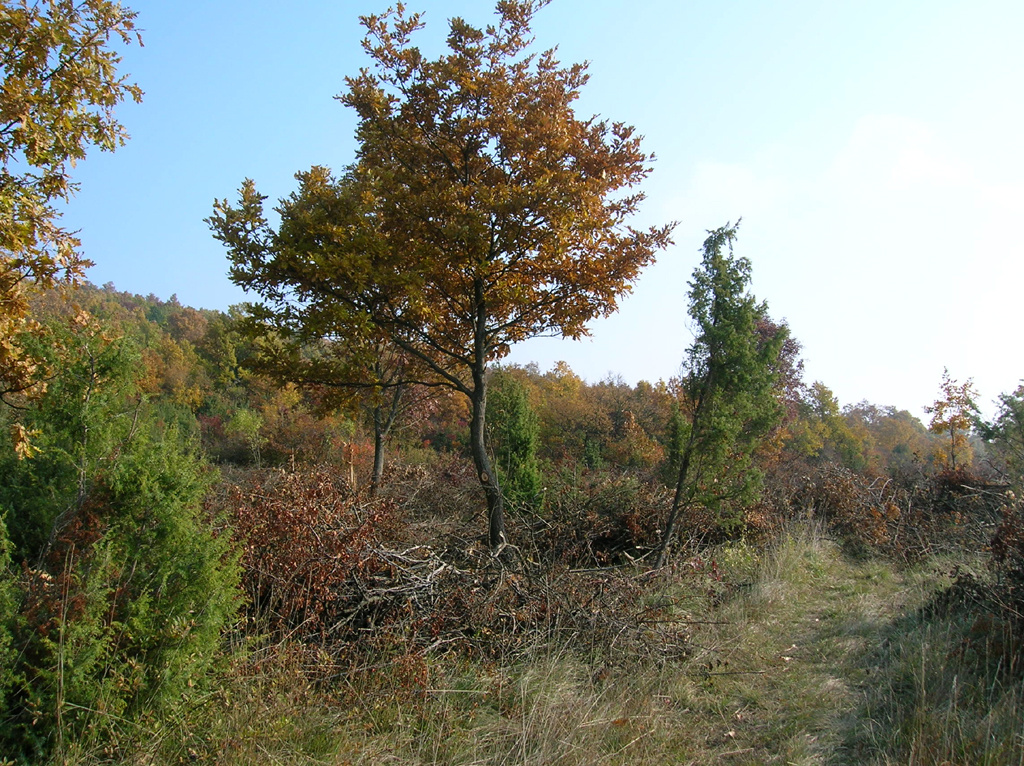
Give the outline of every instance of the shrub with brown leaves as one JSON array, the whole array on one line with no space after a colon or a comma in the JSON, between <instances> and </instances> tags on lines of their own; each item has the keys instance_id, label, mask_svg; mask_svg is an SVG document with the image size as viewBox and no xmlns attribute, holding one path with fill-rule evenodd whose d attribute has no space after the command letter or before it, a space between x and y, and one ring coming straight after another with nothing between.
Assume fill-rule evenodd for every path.
<instances>
[{"instance_id":1,"label":"shrub with brown leaves","mask_svg":"<svg viewBox=\"0 0 1024 766\"><path fill-rule=\"evenodd\" d=\"M997 590L1005 611L1017 621L1019 628L1024 622L1024 513L1021 502L1011 497L1011 501L1004 505L1002 512L1002 520L991 543L993 569L997 577Z\"/></svg>"},{"instance_id":2,"label":"shrub with brown leaves","mask_svg":"<svg viewBox=\"0 0 1024 766\"><path fill-rule=\"evenodd\" d=\"M670 492L657 482L645 480L633 474L612 475L605 473L573 475L562 476L546 497L546 514L537 538L537 543L546 561L577 567L605 566L626 561L626 555L635 558L652 550L659 541L660 529L666 517L671 500Z\"/></svg>"},{"instance_id":3,"label":"shrub with brown leaves","mask_svg":"<svg viewBox=\"0 0 1024 766\"><path fill-rule=\"evenodd\" d=\"M219 501L227 506L241 552L242 580L251 616L273 631L295 631L308 638L330 632L337 621L345 618L352 607L354 576L367 570L374 571L386 565L373 552L399 521L397 507L390 500L373 498L354 492L334 468L316 467L293 472L274 470L252 472L240 483L231 486Z\"/></svg>"},{"instance_id":4,"label":"shrub with brown leaves","mask_svg":"<svg viewBox=\"0 0 1024 766\"><path fill-rule=\"evenodd\" d=\"M395 473L376 499L356 492L329 470L250 472L221 492L216 502L231 510L242 555L243 580L252 619L248 626L288 651L299 651L304 672L342 694L361 699L390 697L414 700L429 686L433 659L444 655L504 664L548 647L577 652L590 661L622 666L640 660L663 660L689 652L689 626L673 615L673 604L652 603L649 578L695 578L693 588L704 588L707 574L686 568L653 573L627 563L626 554L651 544L666 503L663 490L631 479L606 477L578 490L571 504L564 501L543 526L535 517L510 518L517 542L498 556L465 530L480 496L468 492L474 477L444 461Z\"/></svg>"},{"instance_id":5,"label":"shrub with brown leaves","mask_svg":"<svg viewBox=\"0 0 1024 766\"><path fill-rule=\"evenodd\" d=\"M804 513L823 520L845 543L855 548L881 549L892 544L901 513L897 495L890 482L863 476L838 465L830 465L811 477L807 477L803 486L794 497L794 506Z\"/></svg>"}]
</instances>

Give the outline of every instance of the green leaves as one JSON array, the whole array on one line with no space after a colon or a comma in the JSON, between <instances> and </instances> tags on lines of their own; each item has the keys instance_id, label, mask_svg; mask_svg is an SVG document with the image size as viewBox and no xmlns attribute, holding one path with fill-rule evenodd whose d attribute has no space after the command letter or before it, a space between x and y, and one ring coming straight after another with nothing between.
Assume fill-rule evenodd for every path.
<instances>
[{"instance_id":1,"label":"green leaves","mask_svg":"<svg viewBox=\"0 0 1024 766\"><path fill-rule=\"evenodd\" d=\"M488 414L489 438L495 449L495 465L499 473L502 488L505 498L518 507L538 510L541 498L541 476L536 454L540 428L538 418L531 405L527 388L515 375L504 371L500 371L495 374L488 397Z\"/></svg>"},{"instance_id":2,"label":"green leaves","mask_svg":"<svg viewBox=\"0 0 1024 766\"><path fill-rule=\"evenodd\" d=\"M1013 392L1001 394L999 398L999 404L995 420L991 423L979 423L981 436L995 447L995 452L1003 466L1007 476L1017 491L1024 489L1024 385L1020 385Z\"/></svg>"},{"instance_id":3,"label":"green leaves","mask_svg":"<svg viewBox=\"0 0 1024 766\"><path fill-rule=\"evenodd\" d=\"M690 283L690 315L694 322L696 338L687 353L680 382L682 422L674 423L674 460L678 462L676 496L666 525L659 555L659 566L664 563L680 510L698 504L715 511L720 524L726 527L730 520L722 511L732 503L750 498L760 485L761 476L750 460L761 439L777 424L781 416L780 394L776 389L778 360L789 331L782 325L766 338L760 330L767 318L767 307L748 292L751 270L750 261L731 254L738 227L728 225L710 232L703 246L703 258Z\"/></svg>"},{"instance_id":4,"label":"green leaves","mask_svg":"<svg viewBox=\"0 0 1024 766\"><path fill-rule=\"evenodd\" d=\"M121 726L183 703L193 684L201 684L219 649L220 633L235 613L237 575L226 534L216 535L200 504L211 474L198 456L192 432L175 424L180 413L173 405L153 406L140 394L141 367L139 350L125 337L111 339L112 329L97 320L69 326L53 320L66 357L47 391L20 415L25 426L36 430L38 454L30 460L17 460L15 444L0 443L0 510L5 511L20 579L11 578L5 535L0 530L0 659L12 662L10 671L0 671L0 709L7 702L6 726L0 733L0 752L38 763L65 737L83 742L115 738Z\"/></svg>"}]
</instances>

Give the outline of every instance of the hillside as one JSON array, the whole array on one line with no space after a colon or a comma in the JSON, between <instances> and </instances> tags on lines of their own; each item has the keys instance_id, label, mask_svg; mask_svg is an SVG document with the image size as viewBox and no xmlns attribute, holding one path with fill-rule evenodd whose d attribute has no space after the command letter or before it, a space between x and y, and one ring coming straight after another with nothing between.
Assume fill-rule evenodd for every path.
<instances>
[{"instance_id":1,"label":"hillside","mask_svg":"<svg viewBox=\"0 0 1024 766\"><path fill-rule=\"evenodd\" d=\"M976 187L961 202L992 195L981 173L946 172L929 131L844 110L842 131L881 133L849 152L834 141L812 164L830 167L827 184L779 178L765 186L743 164L729 131L708 130L717 109L749 102L742 82L685 106L684 68L703 77L724 61L739 76L742 56L721 57L718 44L673 57L614 94L625 105L644 79L672 87L636 111L677 105L687 116L672 120L671 148L726 141L651 187L656 155L639 128L589 112L589 66L537 47L548 0L500 0L491 24L450 17L443 41L421 48L427 17L404 4L328 26L336 97L352 118L354 144L315 147L278 120L247 119L236 86L208 90L212 72L243 72L271 108L279 90L308 101L307 76L262 77L244 62L295 63L301 56L231 55L184 89L206 102L183 109L182 89L153 88L176 118L136 123L142 132L167 124L175 149L102 196L101 209L78 196L106 163L81 163L97 151L114 151L129 138L119 106L142 100L121 56L142 54L142 17L115 0L0 0L0 766L105 764L1024 764L1024 384L1001 395L990 417L972 380L944 369L925 423L906 409L864 401L843 404L824 381L806 378L797 328L837 357L839 381L859 372L901 401L938 355L983 377L1013 366L999 322L1014 303L985 233L997 228L915 216L909 199L965 184ZM215 260L251 301L218 312L85 281L92 257L130 258L152 284L196 286ZM540 339L597 336L636 290L628 353L599 361L631 378L585 379L564 362L512 364L513 353ZM772 307L755 292L739 219L702 221L745 187L770 202L784 235L765 240L764 216L752 215L750 243L774 273ZM232 185L177 118L207 135L231 112ZM188 50L224 54L225 46L194 45L201 22L176 6L170 17L152 16L156 38L188 28ZM697 238L673 217L705 231L689 279L661 257ZM226 11L224 40L248 45L260 13ZM317 31L309 7L272 24L276 51L287 51L287 30ZM313 166L263 140L259 152L243 150L270 125ZM177 85L196 56L157 58ZM261 157L294 178L285 194L259 168ZM89 238L110 220L129 248ZM133 200L159 207L159 223L144 225ZM746 133L766 136L762 119L732 121ZM670 378L639 381L640 370L674 369ZM698 141L682 140L676 126L702 125ZM696 25L704 46L718 10ZM984 311L967 311L964 296L983 297Z\"/></svg>"}]
</instances>

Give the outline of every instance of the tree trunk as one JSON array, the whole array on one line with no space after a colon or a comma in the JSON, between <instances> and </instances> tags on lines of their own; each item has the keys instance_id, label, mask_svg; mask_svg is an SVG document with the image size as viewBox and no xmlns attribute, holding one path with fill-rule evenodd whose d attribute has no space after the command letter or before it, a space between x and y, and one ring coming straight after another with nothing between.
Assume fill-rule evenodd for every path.
<instances>
[{"instance_id":1,"label":"tree trunk","mask_svg":"<svg viewBox=\"0 0 1024 766\"><path fill-rule=\"evenodd\" d=\"M673 502L666 524L658 551L658 556L654 568L659 569L665 565L679 513L682 503L689 471L689 466L693 450L693 443L691 439L682 456L679 474Z\"/></svg>"},{"instance_id":2,"label":"tree trunk","mask_svg":"<svg viewBox=\"0 0 1024 766\"><path fill-rule=\"evenodd\" d=\"M497 551L507 544L504 517L504 501L497 476L493 469L487 452L485 438L485 426L487 391L486 382L488 347L486 290L483 279L478 276L474 281L474 321L473 354L471 366L472 388L466 392L471 400L472 414L470 429L472 455L477 473L486 497L488 512L488 544L492 551Z\"/></svg>"},{"instance_id":3,"label":"tree trunk","mask_svg":"<svg viewBox=\"0 0 1024 766\"><path fill-rule=\"evenodd\" d=\"M374 439L374 456L371 480L371 494L375 495L382 479L385 459L385 446L391 430L398 416L401 405L401 401L405 386L399 383L393 387L387 409L379 402L373 407Z\"/></svg>"},{"instance_id":4,"label":"tree trunk","mask_svg":"<svg viewBox=\"0 0 1024 766\"><path fill-rule=\"evenodd\" d=\"M379 486L383 474L384 462L385 423L381 410L381 406L374 407L373 415L374 425L374 455L371 479L371 494L375 495Z\"/></svg>"},{"instance_id":5,"label":"tree trunk","mask_svg":"<svg viewBox=\"0 0 1024 766\"><path fill-rule=\"evenodd\" d=\"M483 369L474 369L474 387L471 393L472 417L470 426L471 434L471 451L477 473L486 497L488 512L488 545L494 551L507 543L504 519L504 502L497 477L488 456L485 441L486 385Z\"/></svg>"},{"instance_id":6,"label":"tree trunk","mask_svg":"<svg viewBox=\"0 0 1024 766\"><path fill-rule=\"evenodd\" d=\"M682 507L690 477L690 464L696 450L699 430L702 424L704 411L709 399L712 381L710 374L702 380L690 420L689 431L681 457L676 489L672 506L667 519L661 543L659 547L655 568L662 568L666 563L679 513Z\"/></svg>"}]
</instances>

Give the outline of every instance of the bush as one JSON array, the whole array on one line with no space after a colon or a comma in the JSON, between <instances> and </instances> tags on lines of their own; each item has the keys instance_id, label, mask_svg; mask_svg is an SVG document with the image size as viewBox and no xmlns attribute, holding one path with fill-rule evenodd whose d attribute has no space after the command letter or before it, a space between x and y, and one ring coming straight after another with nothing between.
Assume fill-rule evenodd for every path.
<instances>
[{"instance_id":1,"label":"bush","mask_svg":"<svg viewBox=\"0 0 1024 766\"><path fill-rule=\"evenodd\" d=\"M965 551L975 553L986 549L999 522L1000 510L1005 498L1002 489L991 486L985 478L968 469L947 469L940 471L927 479L912 497L913 511L907 515L906 528L909 553L913 555L942 552L957 553Z\"/></svg>"},{"instance_id":2,"label":"bush","mask_svg":"<svg viewBox=\"0 0 1024 766\"><path fill-rule=\"evenodd\" d=\"M998 510L1003 498L1002 492L990 486L982 477L963 469L941 471L919 483L909 485L886 477L860 474L836 465L828 465L805 477L801 486L793 493L790 501L793 511L822 519L851 552L878 552L910 560L938 553L979 552L987 547L998 519Z\"/></svg>"},{"instance_id":3,"label":"bush","mask_svg":"<svg viewBox=\"0 0 1024 766\"><path fill-rule=\"evenodd\" d=\"M7 698L11 691L15 681L15 670L18 660L13 646L12 631L18 611L17 598L18 593L16 579L10 565L10 545L5 524L2 515L0 515L0 720L7 720Z\"/></svg>"},{"instance_id":4,"label":"bush","mask_svg":"<svg viewBox=\"0 0 1024 766\"><path fill-rule=\"evenodd\" d=\"M812 477L808 477L793 499L793 506L803 513L823 520L831 531L839 537L847 548L855 551L891 549L895 539L897 526L901 520L900 497L888 482L859 474L838 465L829 465Z\"/></svg>"},{"instance_id":5,"label":"bush","mask_svg":"<svg viewBox=\"0 0 1024 766\"><path fill-rule=\"evenodd\" d=\"M9 752L37 759L68 742L115 742L123 726L165 713L198 692L219 653L221 632L231 620L236 606L236 574L225 535L216 535L199 505L206 482L197 459L180 445L177 435L155 427L152 433L137 433L108 474L95 482L83 502L55 529L50 542L36 563L25 562L17 585L21 599L14 630L18 679L8 690L9 717L0 737Z\"/></svg>"},{"instance_id":6,"label":"bush","mask_svg":"<svg viewBox=\"0 0 1024 766\"><path fill-rule=\"evenodd\" d=\"M385 476L378 493L391 499L400 507L406 523L398 531L403 542L432 544L447 533L457 534L465 538L479 537L483 532L482 525L473 525L472 520L481 514L486 502L472 461L458 453L406 448L400 458L386 467Z\"/></svg>"},{"instance_id":7,"label":"bush","mask_svg":"<svg viewBox=\"0 0 1024 766\"><path fill-rule=\"evenodd\" d=\"M442 654L491 662L509 662L548 645L621 664L652 656L674 656L688 647L680 627L662 619L667 605L650 604L647 573L627 566L623 571L573 570L571 564L624 558L622 545L640 546L656 540L655 520L664 506L664 491L629 477L604 477L580 492L580 506L563 505L564 516L548 521L535 541L527 527L528 517L514 517L518 555L494 558L481 541L464 533L466 519L452 518L447 504L469 508L468 487L480 507L479 485L465 461L441 460L395 472L376 498L360 495L326 467L293 472L250 472L221 489L214 503L232 511L243 556L243 584L249 600L250 628L271 655L280 650L294 652L308 677L326 683L344 678L334 691L359 698L416 700L429 685L433 657ZM577 510L590 515L592 526L582 534L570 530ZM410 530L410 522L424 527Z\"/></svg>"},{"instance_id":8,"label":"bush","mask_svg":"<svg viewBox=\"0 0 1024 766\"><path fill-rule=\"evenodd\" d=\"M352 621L352 611L360 601L355 575L367 576L384 565L374 551L398 524L396 505L386 498L373 498L355 493L333 468L316 467L290 472L275 470L250 472L239 482L222 489L216 505L230 514L241 555L243 589L247 597L246 608L260 630L291 635L301 640L335 640L345 633L340 627Z\"/></svg>"},{"instance_id":9,"label":"bush","mask_svg":"<svg viewBox=\"0 0 1024 766\"><path fill-rule=\"evenodd\" d=\"M66 346L72 353L38 405L22 413L22 425L35 432L38 455L18 460L13 443L0 443L0 509L7 511L18 575L5 565L0 576L0 617L8 613L14 662L5 666L5 725L0 728L0 752L31 762L67 755L67 747L93 745L114 750L123 732L193 700L219 653L221 632L232 620L237 600L236 573L227 538L202 511L201 500L211 476L197 453L193 436L178 426L177 408L151 406L138 395L138 354L127 341L112 341L102 332L86 325Z\"/></svg>"},{"instance_id":10,"label":"bush","mask_svg":"<svg viewBox=\"0 0 1024 766\"><path fill-rule=\"evenodd\" d=\"M669 492L658 482L644 480L635 475L598 472L579 474L567 471L553 481L546 498L546 513L537 543L548 562L575 567L605 566L625 561L627 555L635 558L651 551L659 541L660 529L666 517L671 500Z\"/></svg>"},{"instance_id":11,"label":"bush","mask_svg":"<svg viewBox=\"0 0 1024 766\"><path fill-rule=\"evenodd\" d=\"M1024 512L1020 501L1014 499L1003 507L1002 518L991 544L993 569L997 580L997 594L1004 609L1018 624L1018 630L1024 623Z\"/></svg>"},{"instance_id":12,"label":"bush","mask_svg":"<svg viewBox=\"0 0 1024 766\"><path fill-rule=\"evenodd\" d=\"M515 377L499 370L492 381L489 394L487 423L490 443L494 451L494 463L504 497L513 507L534 510L538 508L541 497L541 475L536 453L539 436L539 421L530 403L526 386Z\"/></svg>"}]
</instances>

